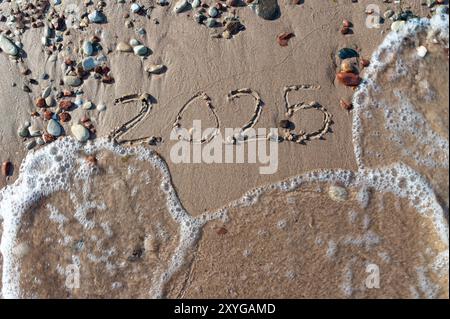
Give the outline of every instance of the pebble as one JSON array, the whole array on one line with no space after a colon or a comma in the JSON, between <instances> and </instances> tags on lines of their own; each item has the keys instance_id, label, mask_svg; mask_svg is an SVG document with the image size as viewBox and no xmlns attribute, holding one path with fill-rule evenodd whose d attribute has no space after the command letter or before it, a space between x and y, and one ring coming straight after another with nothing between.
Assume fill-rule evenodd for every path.
<instances>
[{"instance_id":1,"label":"pebble","mask_svg":"<svg viewBox=\"0 0 450 319\"><path fill-rule=\"evenodd\" d=\"M40 137L36 139L36 141L37 145L41 145L41 146L45 144L45 141Z\"/></svg>"},{"instance_id":2,"label":"pebble","mask_svg":"<svg viewBox=\"0 0 450 319\"><path fill-rule=\"evenodd\" d=\"M331 199L337 202L343 202L347 200L348 198L348 194L347 190L344 187L333 185L329 187L328 194Z\"/></svg>"},{"instance_id":3,"label":"pebble","mask_svg":"<svg viewBox=\"0 0 450 319\"><path fill-rule=\"evenodd\" d=\"M106 105L102 104L98 104L100 105L97 105L96 109L100 112L102 112L106 110Z\"/></svg>"},{"instance_id":4,"label":"pebble","mask_svg":"<svg viewBox=\"0 0 450 319\"><path fill-rule=\"evenodd\" d=\"M358 51L357 53L354 49L348 48L342 48L338 53L339 58L343 60L351 58L359 57Z\"/></svg>"},{"instance_id":5,"label":"pebble","mask_svg":"<svg viewBox=\"0 0 450 319\"><path fill-rule=\"evenodd\" d=\"M45 99L50 95L52 88L53 87L49 86L45 88L42 93L41 97Z\"/></svg>"},{"instance_id":6,"label":"pebble","mask_svg":"<svg viewBox=\"0 0 450 319\"><path fill-rule=\"evenodd\" d=\"M211 6L208 10L208 15L212 18L214 18L218 16L219 12L217 8L213 6Z\"/></svg>"},{"instance_id":7,"label":"pebble","mask_svg":"<svg viewBox=\"0 0 450 319\"><path fill-rule=\"evenodd\" d=\"M47 132L53 136L57 137L61 135L62 131L62 127L61 126L56 120L52 119L50 120L49 121L47 127Z\"/></svg>"},{"instance_id":8,"label":"pebble","mask_svg":"<svg viewBox=\"0 0 450 319\"><path fill-rule=\"evenodd\" d=\"M279 14L280 10L278 5L277 0L258 0L260 1L255 1L249 4L249 5L255 12L258 16L264 19L268 20L272 20L276 18Z\"/></svg>"},{"instance_id":9,"label":"pebble","mask_svg":"<svg viewBox=\"0 0 450 319\"><path fill-rule=\"evenodd\" d=\"M17 47L11 40L4 36L0 34L0 49L7 54L11 56L17 56L19 52L19 50Z\"/></svg>"},{"instance_id":10,"label":"pebble","mask_svg":"<svg viewBox=\"0 0 450 319\"><path fill-rule=\"evenodd\" d=\"M55 106L56 105L56 101L54 97L52 96L47 96L49 97L45 98L45 102L46 106L51 107Z\"/></svg>"},{"instance_id":11,"label":"pebble","mask_svg":"<svg viewBox=\"0 0 450 319\"><path fill-rule=\"evenodd\" d=\"M87 56L92 56L94 52L94 48L92 42L88 41L84 41L82 47L83 53Z\"/></svg>"},{"instance_id":12,"label":"pebble","mask_svg":"<svg viewBox=\"0 0 450 319\"><path fill-rule=\"evenodd\" d=\"M82 109L87 110L91 110L93 107L93 103L89 101L87 102L85 102L82 107Z\"/></svg>"},{"instance_id":13,"label":"pebble","mask_svg":"<svg viewBox=\"0 0 450 319\"><path fill-rule=\"evenodd\" d=\"M217 22L214 18L207 18L205 24L208 27L212 28L216 26Z\"/></svg>"},{"instance_id":14,"label":"pebble","mask_svg":"<svg viewBox=\"0 0 450 319\"><path fill-rule=\"evenodd\" d=\"M200 7L201 3L201 0L193 0L191 4L192 8L195 8L193 9Z\"/></svg>"},{"instance_id":15,"label":"pebble","mask_svg":"<svg viewBox=\"0 0 450 319\"><path fill-rule=\"evenodd\" d=\"M90 135L88 129L86 129L83 125L77 124L76 124L71 127L71 131L74 136L78 141L82 142L86 142L89 138Z\"/></svg>"},{"instance_id":16,"label":"pebble","mask_svg":"<svg viewBox=\"0 0 450 319\"><path fill-rule=\"evenodd\" d=\"M82 62L82 66L85 71L90 71L94 69L97 65L97 64L94 58L92 57L86 57Z\"/></svg>"},{"instance_id":17,"label":"pebble","mask_svg":"<svg viewBox=\"0 0 450 319\"><path fill-rule=\"evenodd\" d=\"M130 40L129 44L133 47L140 45L141 45L141 42L136 39L134 39L134 38Z\"/></svg>"},{"instance_id":18,"label":"pebble","mask_svg":"<svg viewBox=\"0 0 450 319\"><path fill-rule=\"evenodd\" d=\"M134 53L139 56L144 56L148 55L150 49L143 45L138 45L133 48Z\"/></svg>"},{"instance_id":19,"label":"pebble","mask_svg":"<svg viewBox=\"0 0 450 319\"><path fill-rule=\"evenodd\" d=\"M149 73L152 74L159 74L164 73L164 72L166 68L164 65L158 64L160 65L155 64L151 64L147 66L145 70Z\"/></svg>"},{"instance_id":20,"label":"pebble","mask_svg":"<svg viewBox=\"0 0 450 319\"><path fill-rule=\"evenodd\" d=\"M12 170L13 166L11 162L10 161L6 161L2 163L1 168L2 175L6 176L7 177L11 175L12 174Z\"/></svg>"},{"instance_id":21,"label":"pebble","mask_svg":"<svg viewBox=\"0 0 450 319\"><path fill-rule=\"evenodd\" d=\"M119 42L116 48L117 51L122 52L132 52L133 50L132 46L128 44L123 42Z\"/></svg>"},{"instance_id":22,"label":"pebble","mask_svg":"<svg viewBox=\"0 0 450 319\"><path fill-rule=\"evenodd\" d=\"M88 15L88 18L91 23L99 23L97 24L103 23L107 20L106 19L105 15L101 12L97 10L94 11Z\"/></svg>"},{"instance_id":23,"label":"pebble","mask_svg":"<svg viewBox=\"0 0 450 319\"><path fill-rule=\"evenodd\" d=\"M81 79L75 76L64 76L63 80L65 84L69 86L76 87L80 86L82 82Z\"/></svg>"},{"instance_id":24,"label":"pebble","mask_svg":"<svg viewBox=\"0 0 450 319\"><path fill-rule=\"evenodd\" d=\"M142 9L140 5L136 3L134 3L130 6L132 7L130 8L133 13L137 13L141 11L141 9Z\"/></svg>"},{"instance_id":25,"label":"pebble","mask_svg":"<svg viewBox=\"0 0 450 319\"><path fill-rule=\"evenodd\" d=\"M355 71L355 68L352 63L347 60L344 60L341 64L341 71L348 73L350 73Z\"/></svg>"},{"instance_id":26,"label":"pebble","mask_svg":"<svg viewBox=\"0 0 450 319\"><path fill-rule=\"evenodd\" d=\"M26 143L26 146L27 150L30 150L34 148L37 144L36 140L31 140L30 142Z\"/></svg>"},{"instance_id":27,"label":"pebble","mask_svg":"<svg viewBox=\"0 0 450 319\"><path fill-rule=\"evenodd\" d=\"M361 82L361 78L357 74L349 72L342 72L344 71L337 73L337 79L343 84L350 87L354 87L358 86Z\"/></svg>"},{"instance_id":28,"label":"pebble","mask_svg":"<svg viewBox=\"0 0 450 319\"><path fill-rule=\"evenodd\" d=\"M293 123L288 120L281 120L279 123L279 127L284 129L288 129L292 128L293 124Z\"/></svg>"},{"instance_id":29,"label":"pebble","mask_svg":"<svg viewBox=\"0 0 450 319\"><path fill-rule=\"evenodd\" d=\"M179 0L175 5L173 11L178 14L186 10L189 4L187 0Z\"/></svg>"},{"instance_id":30,"label":"pebble","mask_svg":"<svg viewBox=\"0 0 450 319\"><path fill-rule=\"evenodd\" d=\"M426 47L425 46L421 46L417 48L417 53L419 57L423 58L427 55L428 51Z\"/></svg>"},{"instance_id":31,"label":"pebble","mask_svg":"<svg viewBox=\"0 0 450 319\"><path fill-rule=\"evenodd\" d=\"M30 133L28 127L24 126L20 126L22 127L19 127L18 131L18 135L23 138L24 138L28 137Z\"/></svg>"},{"instance_id":32,"label":"pebble","mask_svg":"<svg viewBox=\"0 0 450 319\"><path fill-rule=\"evenodd\" d=\"M31 137L37 137L42 135L42 131L36 127L35 126L31 126L29 129L29 133Z\"/></svg>"}]
</instances>

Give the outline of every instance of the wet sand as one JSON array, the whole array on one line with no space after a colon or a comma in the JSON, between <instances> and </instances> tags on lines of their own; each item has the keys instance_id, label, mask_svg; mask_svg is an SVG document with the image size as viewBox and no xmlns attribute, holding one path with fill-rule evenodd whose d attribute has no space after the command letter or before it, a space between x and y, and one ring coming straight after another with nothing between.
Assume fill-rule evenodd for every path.
<instances>
[{"instance_id":1,"label":"wet sand","mask_svg":"<svg viewBox=\"0 0 450 319\"><path fill-rule=\"evenodd\" d=\"M121 158L105 153L98 154L98 172L88 181L91 187L87 201L103 203L102 207L90 207L87 217L96 225L91 229L84 228L74 216L77 205L67 192L58 192L35 203L24 216L18 237L19 253L22 260L20 282L24 298L81 298L85 297L144 298L158 296L160 287L164 296L172 298L254 297L275 298L369 298L412 297L448 298L448 271L433 267L437 259L449 250L436 231L432 218L419 212L410 199L397 197L389 192L372 191L370 203L364 208L356 199L359 189L349 186L349 199L344 202L333 201L328 194L332 182L310 183L289 192L269 191L250 207L232 207L229 203L240 198L250 189L274 183L315 170L358 170L352 127L354 113L342 109L339 100L351 100L354 91L337 82L336 75L340 68L336 54L343 46L358 49L362 57L369 59L389 31L390 22L377 29L367 29L365 10L370 1L307 1L300 5L280 3L281 17L273 21L262 20L248 7L236 8L237 13L246 29L228 40L211 38L211 30L194 22L191 12L175 15L170 7L155 6L150 19L136 15L132 29L124 28L129 5L108 5L104 10L109 22L104 25L91 25L83 32L75 31L64 37L64 45L78 48L80 41L95 34L99 36L115 81L112 85L100 84L91 77L83 83L83 99L107 106L104 112L77 109L71 112L73 123L88 114L97 130L97 137L103 137L139 112L140 103L114 104L114 100L128 94L150 93L153 106L147 117L124 136L129 139L159 135L164 141L158 146L151 146L167 163L175 190L184 208L193 217L227 207L226 218L204 224L197 241L188 248L179 269L161 286L161 277L168 268L180 241L181 226L171 219L160 186L158 171L132 157ZM317 101L333 115L333 125L324 138L300 145L286 141L279 144L279 166L276 174L260 175L258 164L174 164L170 158L170 150L176 142L168 138L181 107L199 90L207 93L220 121L220 129L241 127L253 114L254 100L248 96L229 103L226 98L231 89L251 88L261 95L264 105L257 127L277 127L285 115L284 86L302 84L320 85L320 89L291 93L290 102ZM13 184L19 174L19 165L27 153L17 130L35 108L34 102L48 82L42 81L28 94L21 90L24 79L15 64L2 53L0 63L4 79L0 82L2 122L0 129L0 161L13 161L14 173L7 179L0 177L0 187ZM430 181L448 219L448 165L431 169L407 158L383 133L384 122L382 116L375 123L370 117L363 135L364 162L367 168L405 162ZM432 81L437 98L418 111L425 116L432 129L448 141L448 100L448 78L441 78L441 69L448 69L448 50L434 54L426 64L430 69L422 76ZM38 78L45 71L56 84L61 78L60 65L66 58L78 55L64 50L53 63L35 43L42 37L42 29L30 29L20 38L28 57L24 60L33 73L28 78ZM153 51L145 62L133 54L114 51L118 43L131 38L138 38ZM214 119L202 103L197 102L183 114L182 124L189 128L193 120L200 119L206 125L214 125ZM310 131L320 127L322 114L311 109L295 115L295 128ZM64 286L65 266L72 264L75 254L81 265L81 289L71 290ZM381 289L369 289L364 285L367 264L378 264L382 271ZM149 76L143 69L149 63L167 65L167 73ZM286 47L279 46L275 40L282 31L295 33ZM352 34L344 35L339 32L344 18L353 22ZM372 99L389 103L394 97L377 92ZM412 76L394 87L407 90L411 88ZM425 16L428 11L410 0L417 15ZM146 36L140 38L134 31L141 26L147 30ZM50 217L52 211L66 221L61 225ZM428 153L408 140L410 148L422 154ZM391 85L388 79L382 83L384 91L390 92ZM83 197L73 181L70 192ZM33 123L44 126L42 120L33 119ZM423 105L417 100L412 95L412 104ZM394 5L382 3L383 10ZM70 122L63 127L70 133ZM448 150L436 160L441 162ZM370 156L377 152L383 156Z\"/></svg>"}]
</instances>

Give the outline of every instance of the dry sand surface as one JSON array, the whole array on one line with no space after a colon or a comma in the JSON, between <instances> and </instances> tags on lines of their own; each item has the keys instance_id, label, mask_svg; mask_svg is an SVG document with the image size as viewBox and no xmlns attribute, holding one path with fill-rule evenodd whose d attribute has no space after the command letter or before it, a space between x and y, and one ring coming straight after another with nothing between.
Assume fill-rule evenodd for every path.
<instances>
[{"instance_id":1,"label":"dry sand surface","mask_svg":"<svg viewBox=\"0 0 450 319\"><path fill-rule=\"evenodd\" d=\"M108 22L78 28L80 15L94 11L100 1L84 7L83 1L63 1L58 5L50 4L36 20L45 24L18 29L19 21L10 21L17 1L0 1L0 30L3 36L23 45L18 55L0 52L0 122L0 162L13 165L0 178L0 209L3 233L0 259L3 265L2 297L43 298L141 298L158 297L181 298L396 298L448 298L448 127L448 14L446 31L433 32L434 26L411 27L392 52L379 46L391 31L393 19L387 18L377 29L366 26L376 3L382 17L389 8L396 14L409 10L420 18L433 17L448 4L429 8L418 1L352 1L348 0L278 1L279 13L273 20L260 18L245 2L234 7L235 1L201 1L211 6L218 2L228 6L217 21L234 14L244 27L228 39L221 26L210 28L195 21L197 9L174 13L175 2L136 1L143 7L139 13L130 12L131 1L108 1L102 10ZM316 102L333 119L323 137L299 144L286 139L278 144L278 168L275 174L260 174L260 164L174 163L170 152L179 141L169 138L181 109L199 91L209 96L211 109L199 98L185 108L177 122L189 130L195 120L201 120L203 128L218 126L224 136L226 128L240 128L252 118L258 101L249 95L231 101L226 97L234 90L249 88L261 98L261 110L255 128L277 128L282 137L288 132L279 123L287 119L284 88L295 84L309 87L288 93L290 104ZM57 141L31 147L40 137L20 137L18 131L28 120L31 127L49 133L45 110L51 110L64 131ZM61 82L70 70L69 61L89 63L85 39L96 43L93 57L109 68L88 72L73 68L82 85L75 88ZM298 111L289 118L297 131L318 131L323 124L324 112L314 108ZM358 89L342 85L336 75L342 70L342 59L368 80ZM65 100L73 102L68 112L56 107L38 108L37 101L49 85L58 103ZM52 10L65 14L67 29L41 41L52 18ZM84 144L64 136L73 136L72 125L83 122L90 131L90 141ZM116 49L135 38L149 50L145 57ZM67 268L73 264L80 272L80 286L74 289L67 286ZM107 142L113 131L140 113L141 117L117 139ZM374 264L380 272L380 287L373 288L366 281ZM341 59L342 48L352 48L358 57ZM284 32L294 34L283 47L276 38ZM147 71L149 66L165 65L159 75ZM115 100L129 95L135 95L127 104ZM349 20L351 27L342 35L343 21ZM352 103L354 92L353 110L345 109L342 102ZM38 194L26 200L19 192ZM426 56L418 58L422 46L427 48ZM72 120L64 122L61 113L69 114ZM88 111L83 104L89 100L94 104ZM259 0L261 6L275 1ZM143 103L138 97L149 94ZM47 1L21 1L43 4ZM20 167L28 153L28 161Z\"/></svg>"}]
</instances>

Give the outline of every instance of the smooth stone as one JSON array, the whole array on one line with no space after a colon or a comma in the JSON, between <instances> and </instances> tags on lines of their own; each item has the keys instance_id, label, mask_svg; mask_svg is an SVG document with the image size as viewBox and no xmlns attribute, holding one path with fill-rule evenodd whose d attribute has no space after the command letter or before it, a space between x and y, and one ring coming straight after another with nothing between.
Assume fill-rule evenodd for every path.
<instances>
[{"instance_id":1,"label":"smooth stone","mask_svg":"<svg viewBox=\"0 0 450 319\"><path fill-rule=\"evenodd\" d=\"M45 99L50 95L52 88L53 87L49 86L47 88L46 87L42 93L41 97Z\"/></svg>"},{"instance_id":2,"label":"smooth stone","mask_svg":"<svg viewBox=\"0 0 450 319\"><path fill-rule=\"evenodd\" d=\"M217 17L219 13L218 9L215 7L210 7L208 10L208 15L213 18Z\"/></svg>"},{"instance_id":3,"label":"smooth stone","mask_svg":"<svg viewBox=\"0 0 450 319\"><path fill-rule=\"evenodd\" d=\"M401 30L406 24L406 22L402 20L398 20L398 21L393 22L391 26L391 30L397 32Z\"/></svg>"},{"instance_id":4,"label":"smooth stone","mask_svg":"<svg viewBox=\"0 0 450 319\"><path fill-rule=\"evenodd\" d=\"M62 127L61 126L58 122L53 119L50 119L47 126L47 132L53 136L57 137L61 135L62 131Z\"/></svg>"},{"instance_id":5,"label":"smooth stone","mask_svg":"<svg viewBox=\"0 0 450 319\"><path fill-rule=\"evenodd\" d=\"M100 112L102 112L106 110L106 105L102 104L98 104L100 105L97 105L96 109Z\"/></svg>"},{"instance_id":6,"label":"smooth stone","mask_svg":"<svg viewBox=\"0 0 450 319\"><path fill-rule=\"evenodd\" d=\"M77 107L81 107L83 105L83 101L81 97L79 96L78 96L75 101L74 103Z\"/></svg>"},{"instance_id":7,"label":"smooth stone","mask_svg":"<svg viewBox=\"0 0 450 319\"><path fill-rule=\"evenodd\" d=\"M31 142L26 143L26 146L27 150L30 150L34 148L37 144L38 143L34 140L29 141Z\"/></svg>"},{"instance_id":8,"label":"smooth stone","mask_svg":"<svg viewBox=\"0 0 450 319\"><path fill-rule=\"evenodd\" d=\"M37 128L38 127L32 126L29 129L29 133L31 137L35 137L40 136L42 135L42 131Z\"/></svg>"},{"instance_id":9,"label":"smooth stone","mask_svg":"<svg viewBox=\"0 0 450 319\"><path fill-rule=\"evenodd\" d=\"M205 24L208 27L212 28L216 26L217 22L214 18L207 18Z\"/></svg>"},{"instance_id":10,"label":"smooth stone","mask_svg":"<svg viewBox=\"0 0 450 319\"><path fill-rule=\"evenodd\" d=\"M133 13L137 13L141 10L141 6L139 4L135 3L134 2L131 6L131 8L130 8Z\"/></svg>"},{"instance_id":11,"label":"smooth stone","mask_svg":"<svg viewBox=\"0 0 450 319\"><path fill-rule=\"evenodd\" d=\"M249 5L255 12L258 16L266 20L272 20L278 17L280 13L280 9L277 0L255 0Z\"/></svg>"},{"instance_id":12,"label":"smooth stone","mask_svg":"<svg viewBox=\"0 0 450 319\"><path fill-rule=\"evenodd\" d=\"M153 64L151 64L147 66L145 70L149 73L152 74L159 74L164 73L164 72L166 68L165 66L161 64L159 65Z\"/></svg>"},{"instance_id":13,"label":"smooth stone","mask_svg":"<svg viewBox=\"0 0 450 319\"><path fill-rule=\"evenodd\" d=\"M39 145L44 145L45 143L45 141L40 137L36 139L36 143Z\"/></svg>"},{"instance_id":14,"label":"smooth stone","mask_svg":"<svg viewBox=\"0 0 450 319\"><path fill-rule=\"evenodd\" d=\"M71 131L73 135L78 141L82 142L86 142L89 138L90 134L88 130L83 126L79 124L76 124L71 127Z\"/></svg>"},{"instance_id":15,"label":"smooth stone","mask_svg":"<svg viewBox=\"0 0 450 319\"><path fill-rule=\"evenodd\" d=\"M56 105L56 101L53 96L47 96L49 97L45 98L45 102L48 107L52 107Z\"/></svg>"},{"instance_id":16,"label":"smooth stone","mask_svg":"<svg viewBox=\"0 0 450 319\"><path fill-rule=\"evenodd\" d=\"M428 51L426 47L425 46L421 46L417 48L417 53L419 57L423 58L427 55Z\"/></svg>"},{"instance_id":17,"label":"smooth stone","mask_svg":"<svg viewBox=\"0 0 450 319\"><path fill-rule=\"evenodd\" d=\"M354 50L350 48L342 48L338 53L339 58L343 60L346 59L359 57L359 53Z\"/></svg>"},{"instance_id":18,"label":"smooth stone","mask_svg":"<svg viewBox=\"0 0 450 319\"><path fill-rule=\"evenodd\" d=\"M175 13L181 13L187 9L189 4L187 0L179 0L175 5L173 10L174 10Z\"/></svg>"},{"instance_id":19,"label":"smooth stone","mask_svg":"<svg viewBox=\"0 0 450 319\"><path fill-rule=\"evenodd\" d=\"M44 46L48 46L50 42L48 38L45 37L41 37L41 44Z\"/></svg>"},{"instance_id":20,"label":"smooth stone","mask_svg":"<svg viewBox=\"0 0 450 319\"><path fill-rule=\"evenodd\" d=\"M17 56L19 52L19 50L17 47L11 40L4 36L0 34L0 47L2 51L11 56Z\"/></svg>"},{"instance_id":21,"label":"smooth stone","mask_svg":"<svg viewBox=\"0 0 450 319\"><path fill-rule=\"evenodd\" d=\"M139 56L144 56L148 55L149 50L150 49L143 45L139 45L133 48L135 54Z\"/></svg>"},{"instance_id":22,"label":"smooth stone","mask_svg":"<svg viewBox=\"0 0 450 319\"><path fill-rule=\"evenodd\" d=\"M136 30L136 33L142 36L146 34L146 30L143 28L138 28L140 29Z\"/></svg>"},{"instance_id":23,"label":"smooth stone","mask_svg":"<svg viewBox=\"0 0 450 319\"><path fill-rule=\"evenodd\" d=\"M191 4L192 8L198 8L201 4L201 0L193 0Z\"/></svg>"},{"instance_id":24,"label":"smooth stone","mask_svg":"<svg viewBox=\"0 0 450 319\"><path fill-rule=\"evenodd\" d=\"M23 138L25 138L29 136L30 134L28 127L23 126L18 129L18 135Z\"/></svg>"},{"instance_id":25,"label":"smooth stone","mask_svg":"<svg viewBox=\"0 0 450 319\"><path fill-rule=\"evenodd\" d=\"M133 50L132 46L128 44L123 42L119 42L117 46L116 50L120 52L132 52Z\"/></svg>"},{"instance_id":26,"label":"smooth stone","mask_svg":"<svg viewBox=\"0 0 450 319\"><path fill-rule=\"evenodd\" d=\"M93 108L93 103L89 101L87 102L85 102L82 107L82 109L87 110L89 110Z\"/></svg>"},{"instance_id":27,"label":"smooth stone","mask_svg":"<svg viewBox=\"0 0 450 319\"><path fill-rule=\"evenodd\" d=\"M64 83L69 86L76 87L81 85L82 81L78 77L74 76L65 76L63 79Z\"/></svg>"},{"instance_id":28,"label":"smooth stone","mask_svg":"<svg viewBox=\"0 0 450 319\"><path fill-rule=\"evenodd\" d=\"M82 66L85 71L90 71L96 67L98 65L93 57L87 57L89 58L85 58L82 62Z\"/></svg>"},{"instance_id":29,"label":"smooth stone","mask_svg":"<svg viewBox=\"0 0 450 319\"><path fill-rule=\"evenodd\" d=\"M94 11L88 15L88 18L91 23L102 23L106 21L106 19L105 15L101 12L97 10Z\"/></svg>"},{"instance_id":30,"label":"smooth stone","mask_svg":"<svg viewBox=\"0 0 450 319\"><path fill-rule=\"evenodd\" d=\"M45 38L49 38L53 36L53 31L49 26L45 26L44 31L44 36Z\"/></svg>"},{"instance_id":31,"label":"smooth stone","mask_svg":"<svg viewBox=\"0 0 450 319\"><path fill-rule=\"evenodd\" d=\"M84 41L83 44L82 48L85 55L88 56L92 56L94 52L94 48L92 42L88 41Z\"/></svg>"},{"instance_id":32,"label":"smooth stone","mask_svg":"<svg viewBox=\"0 0 450 319\"><path fill-rule=\"evenodd\" d=\"M207 18L206 16L201 13L196 13L194 16L194 20L198 23L200 24L204 22Z\"/></svg>"},{"instance_id":33,"label":"smooth stone","mask_svg":"<svg viewBox=\"0 0 450 319\"><path fill-rule=\"evenodd\" d=\"M129 44L133 47L140 45L141 45L141 42L136 39L134 39L134 38L130 40Z\"/></svg>"}]
</instances>

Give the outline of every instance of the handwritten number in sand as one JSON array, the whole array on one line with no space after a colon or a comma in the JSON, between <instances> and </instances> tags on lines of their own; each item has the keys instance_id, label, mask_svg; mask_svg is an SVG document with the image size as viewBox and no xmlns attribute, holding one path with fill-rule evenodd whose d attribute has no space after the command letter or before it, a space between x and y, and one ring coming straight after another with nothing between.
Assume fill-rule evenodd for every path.
<instances>
[{"instance_id":1,"label":"handwritten number in sand","mask_svg":"<svg viewBox=\"0 0 450 319\"><path fill-rule=\"evenodd\" d=\"M144 137L133 139L124 139L123 137L140 123L143 122L150 112L152 108L151 98L149 94L131 94L116 99L114 102L115 105L120 104L126 104L134 102L139 101L141 105L139 112L132 118L120 126L112 130L108 136L110 139L119 144L132 144L136 142L149 142L153 137Z\"/></svg>"},{"instance_id":2,"label":"handwritten number in sand","mask_svg":"<svg viewBox=\"0 0 450 319\"><path fill-rule=\"evenodd\" d=\"M201 144L208 143L212 140L218 135L220 127L220 123L214 107L209 96L204 92L199 92L190 99L183 106L178 113L175 121L173 125L174 129L177 130L177 135L179 139L189 142L197 144L197 143ZM203 136L199 139L194 139L192 130L192 128L190 132L186 132L181 126L181 122L183 114L196 99L200 99L204 101L208 110L213 114L216 126L214 130L205 136Z\"/></svg>"},{"instance_id":3,"label":"handwritten number in sand","mask_svg":"<svg viewBox=\"0 0 450 319\"><path fill-rule=\"evenodd\" d=\"M286 117L291 118L297 112L303 110L310 109L314 109L319 111L323 113L323 118L322 127L315 131L308 133L301 130L297 132L293 128L288 128L285 134L284 139L290 141L298 143L303 143L308 140L321 139L324 135L330 131L330 127L332 123L332 115L319 103L315 101L309 102L310 103L302 102L291 104L289 101L289 94L291 91L308 90L319 90L321 86L307 85L295 85L291 86L284 87L284 94L286 113Z\"/></svg>"}]
</instances>

